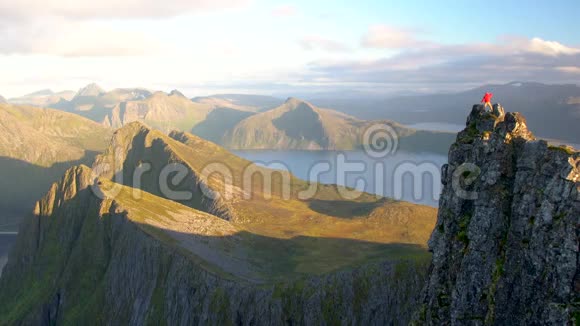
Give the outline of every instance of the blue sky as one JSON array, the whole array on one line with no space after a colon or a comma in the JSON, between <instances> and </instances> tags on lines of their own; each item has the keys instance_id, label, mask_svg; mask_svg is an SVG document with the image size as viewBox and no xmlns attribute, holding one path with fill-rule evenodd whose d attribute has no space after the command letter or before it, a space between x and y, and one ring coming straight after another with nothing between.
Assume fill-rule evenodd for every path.
<instances>
[{"instance_id":1,"label":"blue sky","mask_svg":"<svg viewBox=\"0 0 580 326\"><path fill-rule=\"evenodd\" d=\"M190 96L224 92L256 93L277 95L355 93L387 95L399 92L431 92L459 90L484 84L524 80L552 83L579 83L580 74L580 24L576 17L580 11L580 1L354 1L174 0L155 2L139 0L118 3L112 0L70 2L63 0L23 0L19 2L0 0L0 95L16 96L42 88L76 89L93 80L106 88L138 86L168 91L176 87Z\"/></svg>"}]
</instances>

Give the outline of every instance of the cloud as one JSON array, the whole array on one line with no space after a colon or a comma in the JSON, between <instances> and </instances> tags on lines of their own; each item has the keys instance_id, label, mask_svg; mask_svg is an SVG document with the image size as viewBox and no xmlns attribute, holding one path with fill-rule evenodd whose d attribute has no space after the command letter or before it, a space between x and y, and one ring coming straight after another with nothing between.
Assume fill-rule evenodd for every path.
<instances>
[{"instance_id":1,"label":"cloud","mask_svg":"<svg viewBox=\"0 0 580 326\"><path fill-rule=\"evenodd\" d=\"M309 36L305 37L299 41L300 46L305 50L320 50L328 52L348 52L353 50L346 45L340 42L324 38L320 36L314 35Z\"/></svg>"},{"instance_id":2,"label":"cloud","mask_svg":"<svg viewBox=\"0 0 580 326\"><path fill-rule=\"evenodd\" d=\"M336 81L364 83L415 85L417 88L426 86L443 87L447 85L482 84L488 82L507 82L515 80L531 80L541 82L579 82L580 62L580 50L554 41L548 41L538 38L527 39L519 37L503 37L492 43L478 43L454 45L432 44L422 47L411 47L412 43L400 41L389 43L403 48L397 54L374 60L354 60L330 63L323 60L311 63L309 74L305 76L305 80L317 80L321 78L330 78Z\"/></svg>"},{"instance_id":3,"label":"cloud","mask_svg":"<svg viewBox=\"0 0 580 326\"><path fill-rule=\"evenodd\" d=\"M429 42L419 40L416 36L417 31L413 30L384 25L374 25L369 27L367 34L363 37L361 42L362 46L368 48L391 49L400 49L416 47L425 47L429 45Z\"/></svg>"},{"instance_id":4,"label":"cloud","mask_svg":"<svg viewBox=\"0 0 580 326\"><path fill-rule=\"evenodd\" d=\"M298 11L296 7L291 5L282 5L275 8L271 12L273 16L278 17L285 17L294 16L298 14Z\"/></svg>"},{"instance_id":5,"label":"cloud","mask_svg":"<svg viewBox=\"0 0 580 326\"><path fill-rule=\"evenodd\" d=\"M555 41L546 41L539 38L534 38L529 41L528 51L541 54L552 56L567 55L580 54L580 49L571 48L560 43Z\"/></svg>"},{"instance_id":6,"label":"cloud","mask_svg":"<svg viewBox=\"0 0 580 326\"><path fill-rule=\"evenodd\" d=\"M7 20L30 19L41 17L53 16L68 19L99 19L122 18L156 18L169 17L186 14L220 10L243 7L249 4L251 0L169 0L165 1L135 0L118 1L114 0L101 0L97 1L85 0L70 1L66 0L21 0L17 1L7 0L0 0L0 17Z\"/></svg>"},{"instance_id":7,"label":"cloud","mask_svg":"<svg viewBox=\"0 0 580 326\"><path fill-rule=\"evenodd\" d=\"M136 31L113 30L105 25L94 22L74 22L51 18L50 22L32 22L28 24L0 24L0 54L42 54L71 57L134 56L154 53L160 50L163 45L158 41L152 42L148 36L143 33Z\"/></svg>"},{"instance_id":8,"label":"cloud","mask_svg":"<svg viewBox=\"0 0 580 326\"><path fill-rule=\"evenodd\" d=\"M125 1L109 0L90 1L86 0L71 1L67 0L22 0L18 1L0 0L0 54L39 54L74 57L130 56L151 54L164 49L169 53L168 46L163 40L153 39L143 32L129 28L117 29L110 27L110 19L119 19L124 22L140 19L161 19L190 14L245 7L254 0L172 0L162 1L140 0L129 0Z\"/></svg>"}]
</instances>

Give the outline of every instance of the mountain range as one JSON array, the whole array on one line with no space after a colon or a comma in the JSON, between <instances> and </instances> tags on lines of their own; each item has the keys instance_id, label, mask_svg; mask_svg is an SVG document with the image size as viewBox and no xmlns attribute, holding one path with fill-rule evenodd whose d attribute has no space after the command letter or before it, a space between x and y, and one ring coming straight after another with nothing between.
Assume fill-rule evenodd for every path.
<instances>
[{"instance_id":1,"label":"mountain range","mask_svg":"<svg viewBox=\"0 0 580 326\"><path fill-rule=\"evenodd\" d=\"M288 173L259 167L210 142L188 133L176 132L167 135L133 121L115 132L108 148L89 166L81 165L70 168L36 205L34 212L25 222L0 280L0 314L6 324L112 323L122 320L129 324L163 323L174 324L261 324L274 322L332 324L342 320L364 323L406 323L414 309L429 257L424 245L435 222L436 209L360 193L357 199L345 199L340 195L344 188L301 181ZM180 165L185 173L181 182L172 182L171 193L190 191L191 197L173 198L159 182L167 165ZM203 172L214 163L224 164L216 173ZM146 162L149 166L139 179L133 178ZM314 186L318 189L307 196L301 195ZM272 175L271 186L265 177Z\"/></svg>"},{"instance_id":2,"label":"mountain range","mask_svg":"<svg viewBox=\"0 0 580 326\"><path fill-rule=\"evenodd\" d=\"M148 91L143 89L115 89L107 92L94 83L79 90L70 100L60 98L57 103L49 104L45 98L54 93L47 91L40 91L18 99L10 100L16 103L27 103L46 104L57 109L77 114L115 129L134 121L139 121L167 133L173 130L190 131L202 137L231 149L275 149L298 150L347 150L360 149L366 141L362 139L366 130L375 125L386 125L394 130L401 141L402 149L444 152L453 140L452 133L413 130L389 120L365 121L328 109L319 108L308 102L291 97L285 102L270 96L229 94L189 99L176 90L169 93Z\"/></svg>"},{"instance_id":3,"label":"mountain range","mask_svg":"<svg viewBox=\"0 0 580 326\"><path fill-rule=\"evenodd\" d=\"M173 129L193 132L207 139L232 148L308 149L313 148L332 149L332 138L341 142L336 148L352 148L358 142L349 138L357 137L346 130L341 136L328 128L320 132L320 137L330 137L312 142L307 138L315 135L301 135L299 130L293 131L285 129L274 131L278 127L268 120L272 114L279 114L287 104L275 97L243 94L222 94L186 99L178 90L167 93L150 91L138 88L118 89L107 91L91 83L71 97L71 92L54 93L50 91L41 91L19 98L9 99L11 103L50 107L78 114L110 127L118 128L129 122L140 121L167 132ZM494 93L493 100L509 107L518 107L528 118L529 124L541 137L574 144L580 142L580 132L576 125L580 118L580 87L573 85L551 85L527 82L513 82L501 85L487 85L459 93L427 95L410 95L384 99L360 96L352 99L336 98L315 98L308 102L314 108L328 107L348 115L350 120L380 121L385 120L414 125L440 123L460 126L463 122L463 108L479 100L484 92L490 91ZM259 126L269 126L266 134L283 134L285 139L279 144L265 143L260 134L252 129ZM315 113L318 117L330 119L329 115ZM452 142L446 141L443 149ZM248 120L237 127L244 119ZM265 114L268 110L275 113ZM334 117L340 116L335 112Z\"/></svg>"},{"instance_id":4,"label":"mountain range","mask_svg":"<svg viewBox=\"0 0 580 326\"><path fill-rule=\"evenodd\" d=\"M577 127L580 120L580 87L572 84L557 84L553 85L529 82L514 82L506 84L492 84L457 93L403 96L384 99L376 98L359 98L347 100L331 99L311 99L314 102L354 116L358 118L367 120L384 119L391 119L404 124L432 123L434 122L449 123L461 126L464 122L465 108L480 101L485 92L491 92L495 95L491 101L500 103L507 107L516 107L526 116L528 123L536 132L541 137L561 140L573 143L580 143L580 128Z\"/></svg>"}]
</instances>

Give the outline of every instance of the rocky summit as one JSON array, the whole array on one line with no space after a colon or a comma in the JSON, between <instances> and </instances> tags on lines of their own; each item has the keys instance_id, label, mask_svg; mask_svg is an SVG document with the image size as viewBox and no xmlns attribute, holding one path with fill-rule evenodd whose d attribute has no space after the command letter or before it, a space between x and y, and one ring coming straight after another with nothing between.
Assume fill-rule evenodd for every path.
<instances>
[{"instance_id":1,"label":"rocky summit","mask_svg":"<svg viewBox=\"0 0 580 326\"><path fill-rule=\"evenodd\" d=\"M467 120L467 127L460 132L449 153L449 163L443 167L442 180L444 187L441 197L437 223L428 244L433 257L422 299L422 305L416 315L416 324L446 325L567 325L579 322L580 282L578 248L580 213L580 153L569 147L555 147L542 140L537 140L527 128L525 118L519 113L505 113L503 108L496 104L491 113L479 105L474 106Z\"/></svg>"}]
</instances>

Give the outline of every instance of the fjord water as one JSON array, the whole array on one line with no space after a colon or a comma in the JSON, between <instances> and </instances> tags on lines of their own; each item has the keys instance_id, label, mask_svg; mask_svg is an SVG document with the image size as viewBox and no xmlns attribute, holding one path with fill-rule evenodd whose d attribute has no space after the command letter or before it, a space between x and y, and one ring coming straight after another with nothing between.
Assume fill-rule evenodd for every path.
<instances>
[{"instance_id":1,"label":"fjord water","mask_svg":"<svg viewBox=\"0 0 580 326\"><path fill-rule=\"evenodd\" d=\"M263 166L280 169L286 169L301 179L329 184L337 184L368 192L424 205L437 206L441 189L440 180L440 167L448 161L445 155L421 152L411 152L399 151L385 157L375 158L363 151L284 151L262 150L243 150L234 152L235 154ZM330 166L330 171L318 174L310 172L324 166L326 163Z\"/></svg>"}]
</instances>

